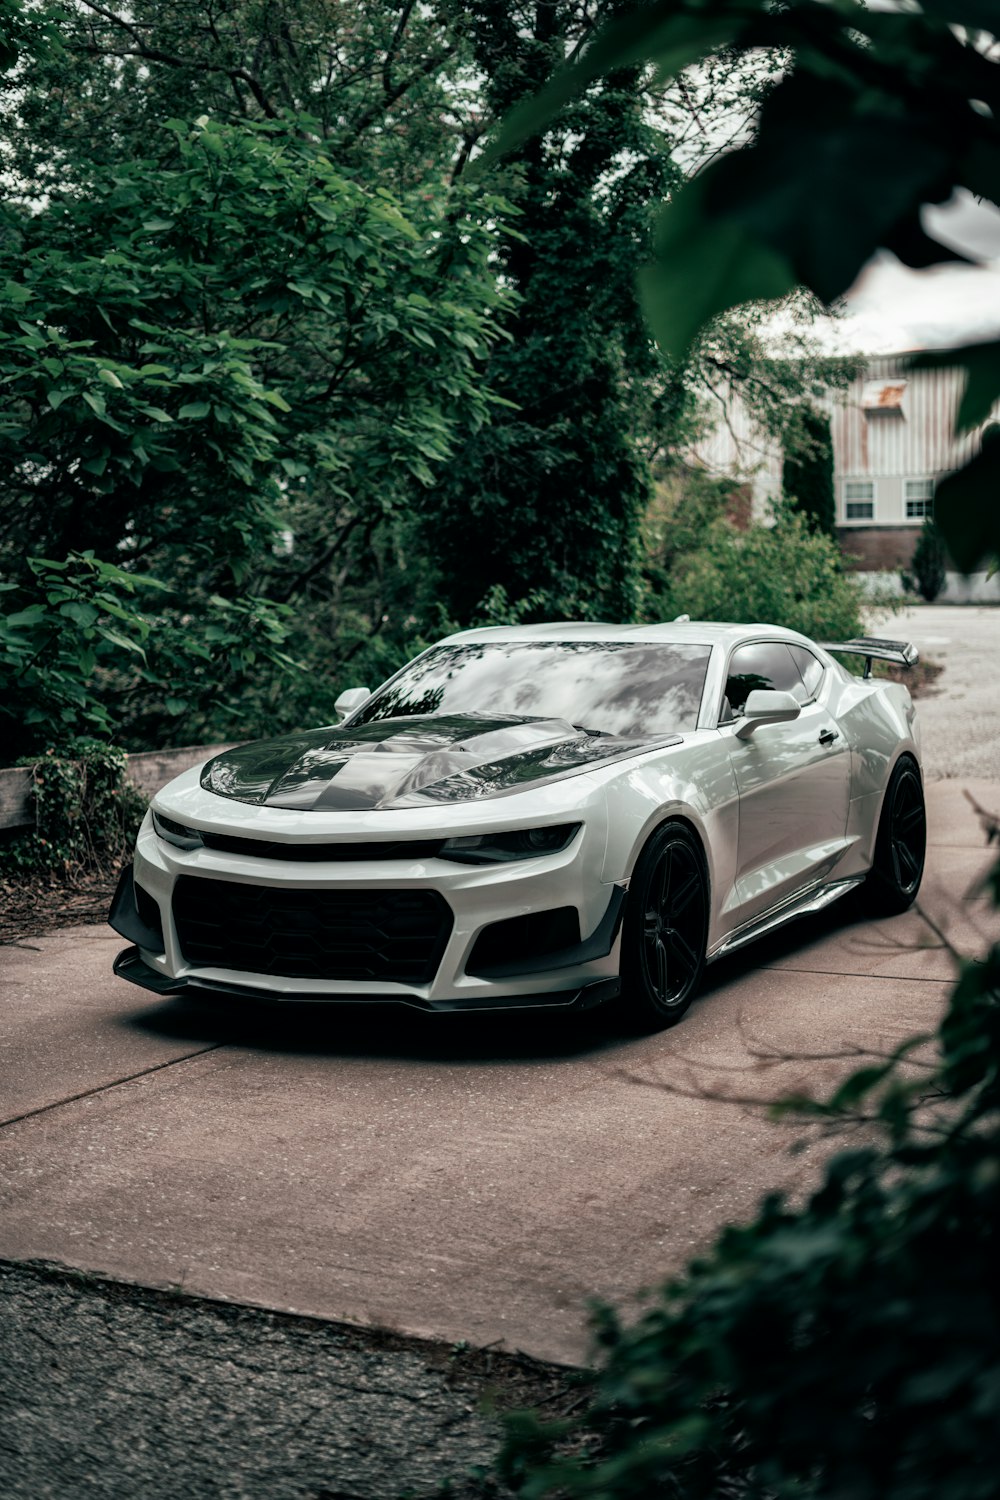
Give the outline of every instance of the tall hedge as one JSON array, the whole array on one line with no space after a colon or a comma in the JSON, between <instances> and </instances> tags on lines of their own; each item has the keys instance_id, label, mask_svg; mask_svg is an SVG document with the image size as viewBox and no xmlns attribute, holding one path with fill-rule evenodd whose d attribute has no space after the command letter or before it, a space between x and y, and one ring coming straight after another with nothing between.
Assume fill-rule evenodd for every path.
<instances>
[{"instance_id":1,"label":"tall hedge","mask_svg":"<svg viewBox=\"0 0 1000 1500\"><path fill-rule=\"evenodd\" d=\"M834 484L834 460L830 419L825 413L808 404L802 409L795 440L786 453L783 465L783 490L785 495L806 518L813 529L834 537L836 518Z\"/></svg>"}]
</instances>

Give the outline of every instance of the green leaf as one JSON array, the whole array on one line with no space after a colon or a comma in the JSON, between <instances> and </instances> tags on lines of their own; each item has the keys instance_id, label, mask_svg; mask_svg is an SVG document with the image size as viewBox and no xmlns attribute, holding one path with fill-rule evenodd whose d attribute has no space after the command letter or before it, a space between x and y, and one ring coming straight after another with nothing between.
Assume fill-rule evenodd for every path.
<instances>
[{"instance_id":1,"label":"green leaf","mask_svg":"<svg viewBox=\"0 0 1000 1500\"><path fill-rule=\"evenodd\" d=\"M6 280L4 287L4 298L14 306L22 306L33 299L33 292L21 283L11 280Z\"/></svg>"},{"instance_id":2,"label":"green leaf","mask_svg":"<svg viewBox=\"0 0 1000 1500\"><path fill-rule=\"evenodd\" d=\"M35 604L29 606L25 609L6 616L3 621L8 627L19 628L23 626L36 624L46 617L47 612L44 606L40 604Z\"/></svg>"},{"instance_id":3,"label":"green leaf","mask_svg":"<svg viewBox=\"0 0 1000 1500\"><path fill-rule=\"evenodd\" d=\"M106 412L106 407L103 398L94 395L89 392L83 392L83 400L97 415L103 417Z\"/></svg>"},{"instance_id":4,"label":"green leaf","mask_svg":"<svg viewBox=\"0 0 1000 1500\"><path fill-rule=\"evenodd\" d=\"M98 376L105 384L114 389L123 389L123 383L115 372L108 368L103 367L98 370Z\"/></svg>"},{"instance_id":5,"label":"green leaf","mask_svg":"<svg viewBox=\"0 0 1000 1500\"><path fill-rule=\"evenodd\" d=\"M795 288L796 281L789 263L740 224L722 217L708 218L704 210L708 173L688 184L663 210L657 229L654 262L639 273L640 295L649 323L661 348L673 358L682 359L701 328L714 316L744 302L778 298Z\"/></svg>"},{"instance_id":6,"label":"green leaf","mask_svg":"<svg viewBox=\"0 0 1000 1500\"><path fill-rule=\"evenodd\" d=\"M91 604L84 602L71 600L59 605L59 613L69 619L82 628L86 628L94 623L98 617L98 610Z\"/></svg>"},{"instance_id":7,"label":"green leaf","mask_svg":"<svg viewBox=\"0 0 1000 1500\"><path fill-rule=\"evenodd\" d=\"M802 70L783 80L764 102L756 144L722 158L696 180L710 182L704 198L708 216L740 220L758 243L769 245L791 265L795 278L828 304L848 289L874 252L901 236L916 240L925 254L928 241L919 226L920 205L949 196L954 177L948 144L936 138L923 118L899 115L870 105L862 110L852 89ZM941 260L954 254L941 246Z\"/></svg>"},{"instance_id":8,"label":"green leaf","mask_svg":"<svg viewBox=\"0 0 1000 1500\"><path fill-rule=\"evenodd\" d=\"M138 655L145 660L146 656L144 648L136 642L107 626L100 628L100 636L108 642L122 649Z\"/></svg>"},{"instance_id":9,"label":"green leaf","mask_svg":"<svg viewBox=\"0 0 1000 1500\"><path fill-rule=\"evenodd\" d=\"M1000 436L985 439L981 450L961 469L945 478L938 484L935 496L935 518L949 552L957 567L966 574L1000 555Z\"/></svg>"},{"instance_id":10,"label":"green leaf","mask_svg":"<svg viewBox=\"0 0 1000 1500\"><path fill-rule=\"evenodd\" d=\"M203 401L184 404L180 409L178 414L180 418L185 419L200 420L209 415L212 409L211 403Z\"/></svg>"},{"instance_id":11,"label":"green leaf","mask_svg":"<svg viewBox=\"0 0 1000 1500\"><path fill-rule=\"evenodd\" d=\"M980 426L989 419L994 405L1000 400L1000 340L919 354L910 361L912 368L946 368L963 367L967 373L966 385L956 418L957 431L963 432Z\"/></svg>"},{"instance_id":12,"label":"green leaf","mask_svg":"<svg viewBox=\"0 0 1000 1500\"><path fill-rule=\"evenodd\" d=\"M923 12L946 22L984 31L995 37L1000 37L1000 16L997 11L996 0L921 0Z\"/></svg>"}]
</instances>

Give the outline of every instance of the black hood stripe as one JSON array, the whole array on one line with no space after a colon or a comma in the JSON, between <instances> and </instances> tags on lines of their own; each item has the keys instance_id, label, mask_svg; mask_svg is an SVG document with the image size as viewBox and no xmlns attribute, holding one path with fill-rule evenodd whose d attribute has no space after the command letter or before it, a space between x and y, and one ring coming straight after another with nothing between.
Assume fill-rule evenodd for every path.
<instances>
[{"instance_id":1,"label":"black hood stripe","mask_svg":"<svg viewBox=\"0 0 1000 1500\"><path fill-rule=\"evenodd\" d=\"M580 773L596 765L680 741L679 735L637 739L590 733L562 720L468 715L378 720L355 729L330 727L255 743L225 752L205 765L200 784L208 791L246 803L300 810L371 810L472 801L522 790L534 783Z\"/></svg>"}]
</instances>

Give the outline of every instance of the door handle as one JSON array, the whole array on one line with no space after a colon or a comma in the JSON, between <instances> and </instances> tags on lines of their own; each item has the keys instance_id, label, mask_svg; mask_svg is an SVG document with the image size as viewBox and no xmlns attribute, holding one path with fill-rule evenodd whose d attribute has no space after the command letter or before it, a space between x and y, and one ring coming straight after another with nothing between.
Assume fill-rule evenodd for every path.
<instances>
[{"instance_id":1,"label":"door handle","mask_svg":"<svg viewBox=\"0 0 1000 1500\"><path fill-rule=\"evenodd\" d=\"M819 736L819 744L826 746L832 744L838 737L837 731L830 729L824 729Z\"/></svg>"}]
</instances>

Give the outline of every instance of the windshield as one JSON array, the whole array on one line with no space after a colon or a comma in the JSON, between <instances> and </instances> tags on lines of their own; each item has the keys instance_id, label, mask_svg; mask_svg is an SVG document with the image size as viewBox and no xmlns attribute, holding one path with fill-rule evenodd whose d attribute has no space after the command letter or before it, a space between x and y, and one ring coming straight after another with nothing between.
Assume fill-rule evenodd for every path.
<instances>
[{"instance_id":1,"label":"windshield","mask_svg":"<svg viewBox=\"0 0 1000 1500\"><path fill-rule=\"evenodd\" d=\"M695 728L711 649L709 645L573 641L565 642L495 641L441 645L414 661L351 720L352 726L402 716L481 714L565 719L575 725L614 735L647 737Z\"/></svg>"}]
</instances>

